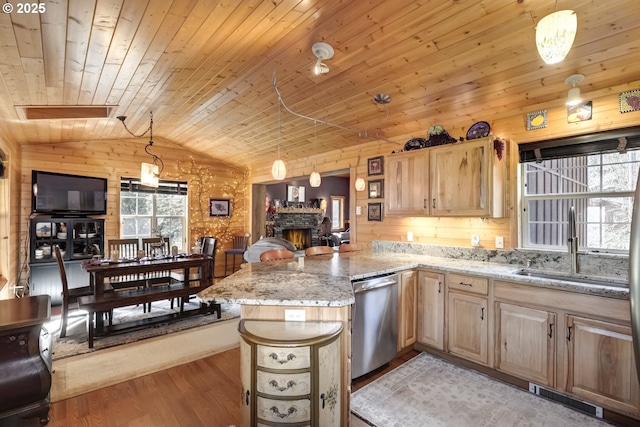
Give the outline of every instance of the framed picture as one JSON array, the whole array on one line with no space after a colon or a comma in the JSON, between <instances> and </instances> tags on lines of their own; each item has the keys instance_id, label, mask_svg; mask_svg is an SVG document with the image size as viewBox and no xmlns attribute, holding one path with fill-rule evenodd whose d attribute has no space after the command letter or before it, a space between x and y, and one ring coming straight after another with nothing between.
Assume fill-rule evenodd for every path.
<instances>
[{"instance_id":1,"label":"framed picture","mask_svg":"<svg viewBox=\"0 0 640 427\"><path fill-rule=\"evenodd\" d=\"M640 110L640 89L636 89L620 93L619 96L619 109L620 113L625 113Z\"/></svg>"},{"instance_id":2,"label":"framed picture","mask_svg":"<svg viewBox=\"0 0 640 427\"><path fill-rule=\"evenodd\" d=\"M382 221L382 203L369 203L368 206L368 220L371 221Z\"/></svg>"},{"instance_id":3,"label":"framed picture","mask_svg":"<svg viewBox=\"0 0 640 427\"><path fill-rule=\"evenodd\" d=\"M287 202L305 202L305 187L303 186L287 185Z\"/></svg>"},{"instance_id":4,"label":"framed picture","mask_svg":"<svg viewBox=\"0 0 640 427\"><path fill-rule=\"evenodd\" d=\"M214 199L210 198L209 200L210 216L214 217L225 216L227 217L230 216L230 199Z\"/></svg>"},{"instance_id":5,"label":"framed picture","mask_svg":"<svg viewBox=\"0 0 640 427\"><path fill-rule=\"evenodd\" d=\"M368 174L369 176L374 175L379 175L383 174L383 156L378 156L380 157L369 158L368 161Z\"/></svg>"},{"instance_id":6,"label":"framed picture","mask_svg":"<svg viewBox=\"0 0 640 427\"><path fill-rule=\"evenodd\" d=\"M574 123L593 119L592 118L592 101L588 101L586 102L582 102L577 105L567 107L567 123Z\"/></svg>"},{"instance_id":7,"label":"framed picture","mask_svg":"<svg viewBox=\"0 0 640 427\"><path fill-rule=\"evenodd\" d=\"M382 198L384 197L383 188L383 180L371 180L373 181L368 181L368 188L369 198Z\"/></svg>"},{"instance_id":8,"label":"framed picture","mask_svg":"<svg viewBox=\"0 0 640 427\"><path fill-rule=\"evenodd\" d=\"M527 130L534 130L548 127L547 126L547 110L541 110L535 112L527 113L527 121L526 119Z\"/></svg>"}]
</instances>

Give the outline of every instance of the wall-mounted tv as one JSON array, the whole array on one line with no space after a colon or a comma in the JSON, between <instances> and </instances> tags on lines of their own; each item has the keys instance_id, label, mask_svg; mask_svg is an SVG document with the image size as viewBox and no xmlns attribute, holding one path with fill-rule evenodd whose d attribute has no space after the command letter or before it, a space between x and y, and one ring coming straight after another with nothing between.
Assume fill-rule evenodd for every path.
<instances>
[{"instance_id":1,"label":"wall-mounted tv","mask_svg":"<svg viewBox=\"0 0 640 427\"><path fill-rule=\"evenodd\" d=\"M66 216L77 216L100 215L106 214L107 189L107 179L103 178L74 175L33 170L32 175L32 213Z\"/></svg>"}]
</instances>

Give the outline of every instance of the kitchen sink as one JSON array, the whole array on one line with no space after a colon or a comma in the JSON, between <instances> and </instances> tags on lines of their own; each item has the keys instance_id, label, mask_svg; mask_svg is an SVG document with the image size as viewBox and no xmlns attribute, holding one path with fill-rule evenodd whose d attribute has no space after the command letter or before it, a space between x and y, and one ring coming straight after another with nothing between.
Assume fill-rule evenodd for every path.
<instances>
[{"instance_id":1,"label":"kitchen sink","mask_svg":"<svg viewBox=\"0 0 640 427\"><path fill-rule=\"evenodd\" d=\"M620 279L596 278L578 275L557 274L533 270L525 270L521 269L514 272L516 275L553 280L559 280L569 282L584 284L604 286L624 287L628 287L628 282Z\"/></svg>"}]
</instances>

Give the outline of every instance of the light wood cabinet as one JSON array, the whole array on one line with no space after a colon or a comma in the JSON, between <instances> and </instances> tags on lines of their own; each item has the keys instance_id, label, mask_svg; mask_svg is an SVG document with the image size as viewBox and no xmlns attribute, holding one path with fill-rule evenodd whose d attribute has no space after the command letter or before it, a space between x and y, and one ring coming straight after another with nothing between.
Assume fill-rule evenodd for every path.
<instances>
[{"instance_id":1,"label":"light wood cabinet","mask_svg":"<svg viewBox=\"0 0 640 427\"><path fill-rule=\"evenodd\" d=\"M341 344L342 322L293 322L250 320L241 320L239 326L241 341L241 378L243 386L242 400L243 410L243 426L292 425L299 427L337 427L341 425L341 394L344 387L341 374Z\"/></svg>"},{"instance_id":2,"label":"light wood cabinet","mask_svg":"<svg viewBox=\"0 0 640 427\"><path fill-rule=\"evenodd\" d=\"M405 152L391 155L385 158L385 215L425 216L429 214L429 187L428 183L429 149Z\"/></svg>"},{"instance_id":3,"label":"light wood cabinet","mask_svg":"<svg viewBox=\"0 0 640 427\"><path fill-rule=\"evenodd\" d=\"M445 303L444 280L444 274L426 271L418 271L418 306L417 339L418 342L435 348L440 350L444 350L444 307Z\"/></svg>"},{"instance_id":4,"label":"light wood cabinet","mask_svg":"<svg viewBox=\"0 0 640 427\"><path fill-rule=\"evenodd\" d=\"M502 217L504 213L504 188L506 161L498 159L494 147L493 136L461 143L439 146L431 149L429 173L430 191L430 215L435 216L485 216Z\"/></svg>"},{"instance_id":5,"label":"light wood cabinet","mask_svg":"<svg viewBox=\"0 0 640 427\"><path fill-rule=\"evenodd\" d=\"M399 318L398 327L398 350L408 347L416 342L417 330L416 331L417 311L417 287L418 273L414 270L402 272L398 274L399 284L398 288L399 296L399 307L398 314Z\"/></svg>"},{"instance_id":6,"label":"light wood cabinet","mask_svg":"<svg viewBox=\"0 0 640 427\"><path fill-rule=\"evenodd\" d=\"M566 387L567 391L590 402L638 415L640 406L640 394L633 351L631 331L631 327L576 316L568 315L566 322L567 365L568 367Z\"/></svg>"},{"instance_id":7,"label":"light wood cabinet","mask_svg":"<svg viewBox=\"0 0 640 427\"><path fill-rule=\"evenodd\" d=\"M484 365L488 365L488 300L487 295L488 279L458 274L447 274L446 278L447 290L447 324L448 352Z\"/></svg>"},{"instance_id":8,"label":"light wood cabinet","mask_svg":"<svg viewBox=\"0 0 640 427\"><path fill-rule=\"evenodd\" d=\"M554 386L556 350L555 346L557 330L556 313L502 302L495 302L495 364L497 369L521 378L533 381L540 385Z\"/></svg>"}]
</instances>

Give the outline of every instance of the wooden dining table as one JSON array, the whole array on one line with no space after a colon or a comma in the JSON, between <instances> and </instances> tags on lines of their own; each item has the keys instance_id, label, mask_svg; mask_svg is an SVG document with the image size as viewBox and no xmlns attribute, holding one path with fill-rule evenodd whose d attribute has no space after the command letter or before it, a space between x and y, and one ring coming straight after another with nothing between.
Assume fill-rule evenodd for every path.
<instances>
[{"instance_id":1,"label":"wooden dining table","mask_svg":"<svg viewBox=\"0 0 640 427\"><path fill-rule=\"evenodd\" d=\"M170 256L156 258L124 259L117 262L105 260L92 260L84 264L83 268L90 274L90 283L94 290L94 296L100 296L110 287L108 279L112 277L125 276L153 277L155 273L174 271L179 271L183 280L200 281L200 288L211 286L213 279L213 265L211 256L203 254L186 254L188 255ZM101 315L96 317L96 329L100 329L102 325ZM192 269L196 270L198 274L191 274Z\"/></svg>"}]
</instances>

